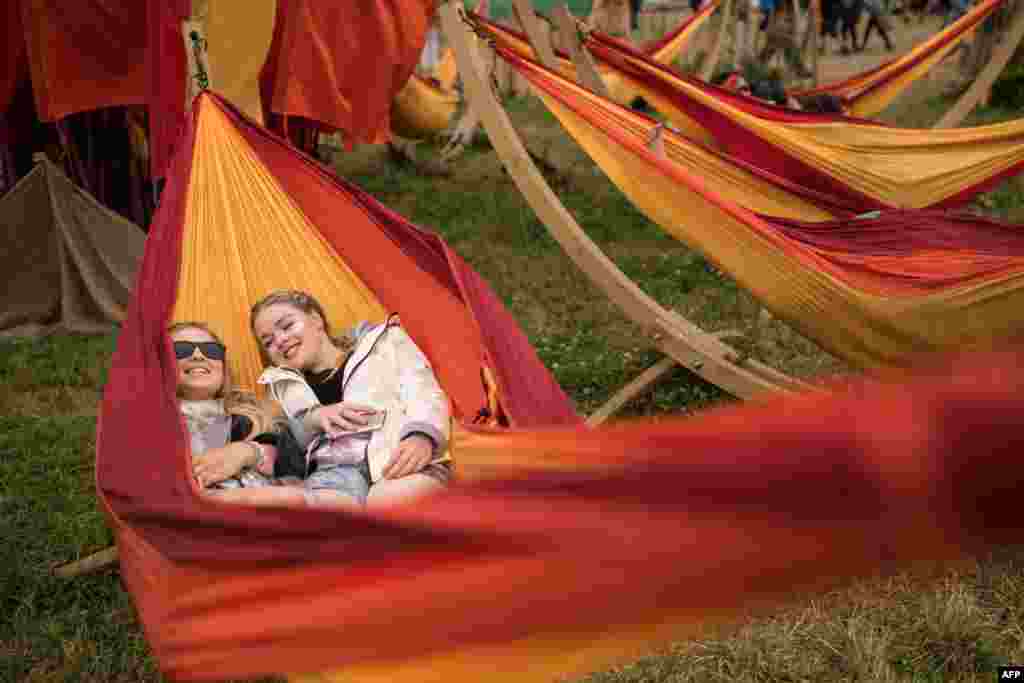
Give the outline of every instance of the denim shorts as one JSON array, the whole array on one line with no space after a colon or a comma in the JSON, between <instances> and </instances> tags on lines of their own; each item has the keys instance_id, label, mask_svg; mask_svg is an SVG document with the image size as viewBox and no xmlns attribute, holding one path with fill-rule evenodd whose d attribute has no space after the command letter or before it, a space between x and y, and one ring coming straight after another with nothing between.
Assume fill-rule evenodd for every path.
<instances>
[{"instance_id":1,"label":"denim shorts","mask_svg":"<svg viewBox=\"0 0 1024 683\"><path fill-rule=\"evenodd\" d=\"M307 491L330 490L354 498L361 505L365 505L368 496L370 485L370 472L366 459L357 464L319 464L316 470L304 480L304 487Z\"/></svg>"}]
</instances>

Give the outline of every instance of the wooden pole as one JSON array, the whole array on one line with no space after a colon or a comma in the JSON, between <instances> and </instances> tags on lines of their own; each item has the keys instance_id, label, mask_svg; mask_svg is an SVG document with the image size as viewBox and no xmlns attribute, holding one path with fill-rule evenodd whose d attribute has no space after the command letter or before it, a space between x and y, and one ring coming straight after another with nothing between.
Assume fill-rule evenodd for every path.
<instances>
[{"instance_id":1,"label":"wooden pole","mask_svg":"<svg viewBox=\"0 0 1024 683\"><path fill-rule=\"evenodd\" d=\"M935 125L936 129L957 127L984 98L1000 75L1024 37L1024 11L1017 10L1001 41L993 53L991 59L968 89L955 104Z\"/></svg>"},{"instance_id":2,"label":"wooden pole","mask_svg":"<svg viewBox=\"0 0 1024 683\"><path fill-rule=\"evenodd\" d=\"M734 3L739 0L726 0L720 10L721 14L721 23L714 44L701 69L700 78L705 81L710 81L714 75L714 71L718 64L724 48L725 41L735 23L733 16Z\"/></svg>"},{"instance_id":3,"label":"wooden pole","mask_svg":"<svg viewBox=\"0 0 1024 683\"><path fill-rule=\"evenodd\" d=\"M609 93L592 57L580 40L578 24L566 5L562 3L555 7L553 11L553 16L557 23L562 42L568 49L575 67L577 80L583 87L605 98L609 98Z\"/></svg>"},{"instance_id":4,"label":"wooden pole","mask_svg":"<svg viewBox=\"0 0 1024 683\"><path fill-rule=\"evenodd\" d=\"M647 295L600 250L579 226L558 199L535 166L507 115L496 100L483 74L482 62L475 43L461 19L462 2L451 0L441 6L441 17L446 34L452 42L466 94L478 112L496 152L513 180L541 221L571 259L630 319L659 337L656 346L693 372L739 398L751 398L804 388L808 386L754 360L740 367L728 359L736 356L736 351L676 313L665 309Z\"/></svg>"},{"instance_id":5,"label":"wooden pole","mask_svg":"<svg viewBox=\"0 0 1024 683\"><path fill-rule=\"evenodd\" d=\"M556 69L557 64L554 52L551 46L549 37L545 36L544 30L540 25L540 21L535 14L530 0L513 0L513 10L519 22L527 36L534 53L541 64L550 69Z\"/></svg>"},{"instance_id":6,"label":"wooden pole","mask_svg":"<svg viewBox=\"0 0 1024 683\"><path fill-rule=\"evenodd\" d=\"M808 29L810 36L810 47L812 63L812 70L813 74L812 79L813 87L818 87L820 82L820 63L819 46L821 11L821 0L810 0Z\"/></svg>"},{"instance_id":7,"label":"wooden pole","mask_svg":"<svg viewBox=\"0 0 1024 683\"><path fill-rule=\"evenodd\" d=\"M60 566L54 569L54 574L62 578L72 578L101 570L117 562L119 557L117 546L110 547L87 556L77 561Z\"/></svg>"}]
</instances>

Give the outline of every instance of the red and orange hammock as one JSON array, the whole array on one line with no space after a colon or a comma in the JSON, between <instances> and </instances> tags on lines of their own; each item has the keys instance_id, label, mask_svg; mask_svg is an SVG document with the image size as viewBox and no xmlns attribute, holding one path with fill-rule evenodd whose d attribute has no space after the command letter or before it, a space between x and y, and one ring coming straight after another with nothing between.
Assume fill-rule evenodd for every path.
<instances>
[{"instance_id":1,"label":"red and orange hammock","mask_svg":"<svg viewBox=\"0 0 1024 683\"><path fill-rule=\"evenodd\" d=\"M760 300L771 311L834 354L860 367L903 365L921 352L985 347L1024 333L1024 317L1018 313L1024 301L1024 232L1016 225L934 210L888 210L876 215L827 220L819 214L810 221L799 219L817 209L814 194L749 167L727 167L717 158L667 133L664 159L647 148L642 118L634 114L631 127L619 125L607 114L622 108L499 46L497 51L520 71L571 135L640 210L674 236L704 254Z\"/></svg>"},{"instance_id":2,"label":"red and orange hammock","mask_svg":"<svg viewBox=\"0 0 1024 683\"><path fill-rule=\"evenodd\" d=\"M220 99L204 94L173 162L111 368L97 424L96 489L117 539L123 574L159 667L175 680L209 680L331 670L361 681L543 680L585 672L646 651L651 643L693 632L708 619L802 587L819 588L844 578L891 570L917 559L947 558L1022 538L1014 493L1024 484L1020 422L1024 359L1012 354L949 363L907 385L863 385L858 389L718 412L703 418L586 431L490 290L440 239L415 227L241 117ZM333 323L372 309L395 311L431 359L455 406L459 484L442 496L371 516L306 509L250 509L200 498L189 472L188 440L175 401L175 363L165 328L180 317L206 318L226 335L233 370L249 385L256 370L238 362L247 355L246 300L233 295L263 278L275 286L302 285L324 299ZM471 420L490 403L519 428L474 428ZM341 680L330 674L309 674L294 680Z\"/></svg>"},{"instance_id":3,"label":"red and orange hammock","mask_svg":"<svg viewBox=\"0 0 1024 683\"><path fill-rule=\"evenodd\" d=\"M768 104L695 79L681 76L617 40L592 34L587 46L595 58L633 86L689 138L715 146L731 156L824 195L843 196L859 205L862 211L888 207L923 208L956 207L1018 172L1024 164L1024 119L986 126L946 130L898 129L867 120L797 111ZM506 52L529 58L519 41L505 29L480 22L482 26Z\"/></svg>"},{"instance_id":4,"label":"red and orange hammock","mask_svg":"<svg viewBox=\"0 0 1024 683\"><path fill-rule=\"evenodd\" d=\"M869 118L881 112L908 87L944 59L987 18L1003 4L1004 0L982 0L963 16L944 29L937 32L907 53L886 62L874 68L841 81L812 88L790 91L791 96L802 97L823 94L834 95L842 101L847 111L853 116Z\"/></svg>"}]
</instances>

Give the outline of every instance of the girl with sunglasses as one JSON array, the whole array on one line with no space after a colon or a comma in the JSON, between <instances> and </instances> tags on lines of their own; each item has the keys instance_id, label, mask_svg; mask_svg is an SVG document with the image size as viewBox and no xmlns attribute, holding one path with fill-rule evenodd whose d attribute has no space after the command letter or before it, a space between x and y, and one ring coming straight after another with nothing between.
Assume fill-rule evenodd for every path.
<instances>
[{"instance_id":1,"label":"girl with sunglasses","mask_svg":"<svg viewBox=\"0 0 1024 683\"><path fill-rule=\"evenodd\" d=\"M274 431L270 414L262 409L254 396L233 389L226 363L226 350L222 341L204 323L187 322L174 325L169 330L177 361L177 391L180 408L190 435L194 473L199 487L224 499L255 504L303 503L301 493L289 487L274 486L282 479L304 476L305 470L305 455L286 431Z\"/></svg>"}]
</instances>

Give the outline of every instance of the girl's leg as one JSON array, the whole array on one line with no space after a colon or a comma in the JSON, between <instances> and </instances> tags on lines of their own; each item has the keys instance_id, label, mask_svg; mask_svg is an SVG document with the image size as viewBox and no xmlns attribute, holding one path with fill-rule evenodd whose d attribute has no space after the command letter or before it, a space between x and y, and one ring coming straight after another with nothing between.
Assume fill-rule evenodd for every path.
<instances>
[{"instance_id":1,"label":"girl's leg","mask_svg":"<svg viewBox=\"0 0 1024 683\"><path fill-rule=\"evenodd\" d=\"M212 498L225 502L248 505L263 506L306 506L306 501L303 490L295 487L287 486L266 486L255 488L219 489L204 489L203 494Z\"/></svg>"},{"instance_id":2,"label":"girl's leg","mask_svg":"<svg viewBox=\"0 0 1024 683\"><path fill-rule=\"evenodd\" d=\"M383 479L373 484L370 489L367 504L367 508L382 507L412 501L441 491L446 488L446 484L435 477L421 472L417 472L397 479Z\"/></svg>"}]
</instances>

